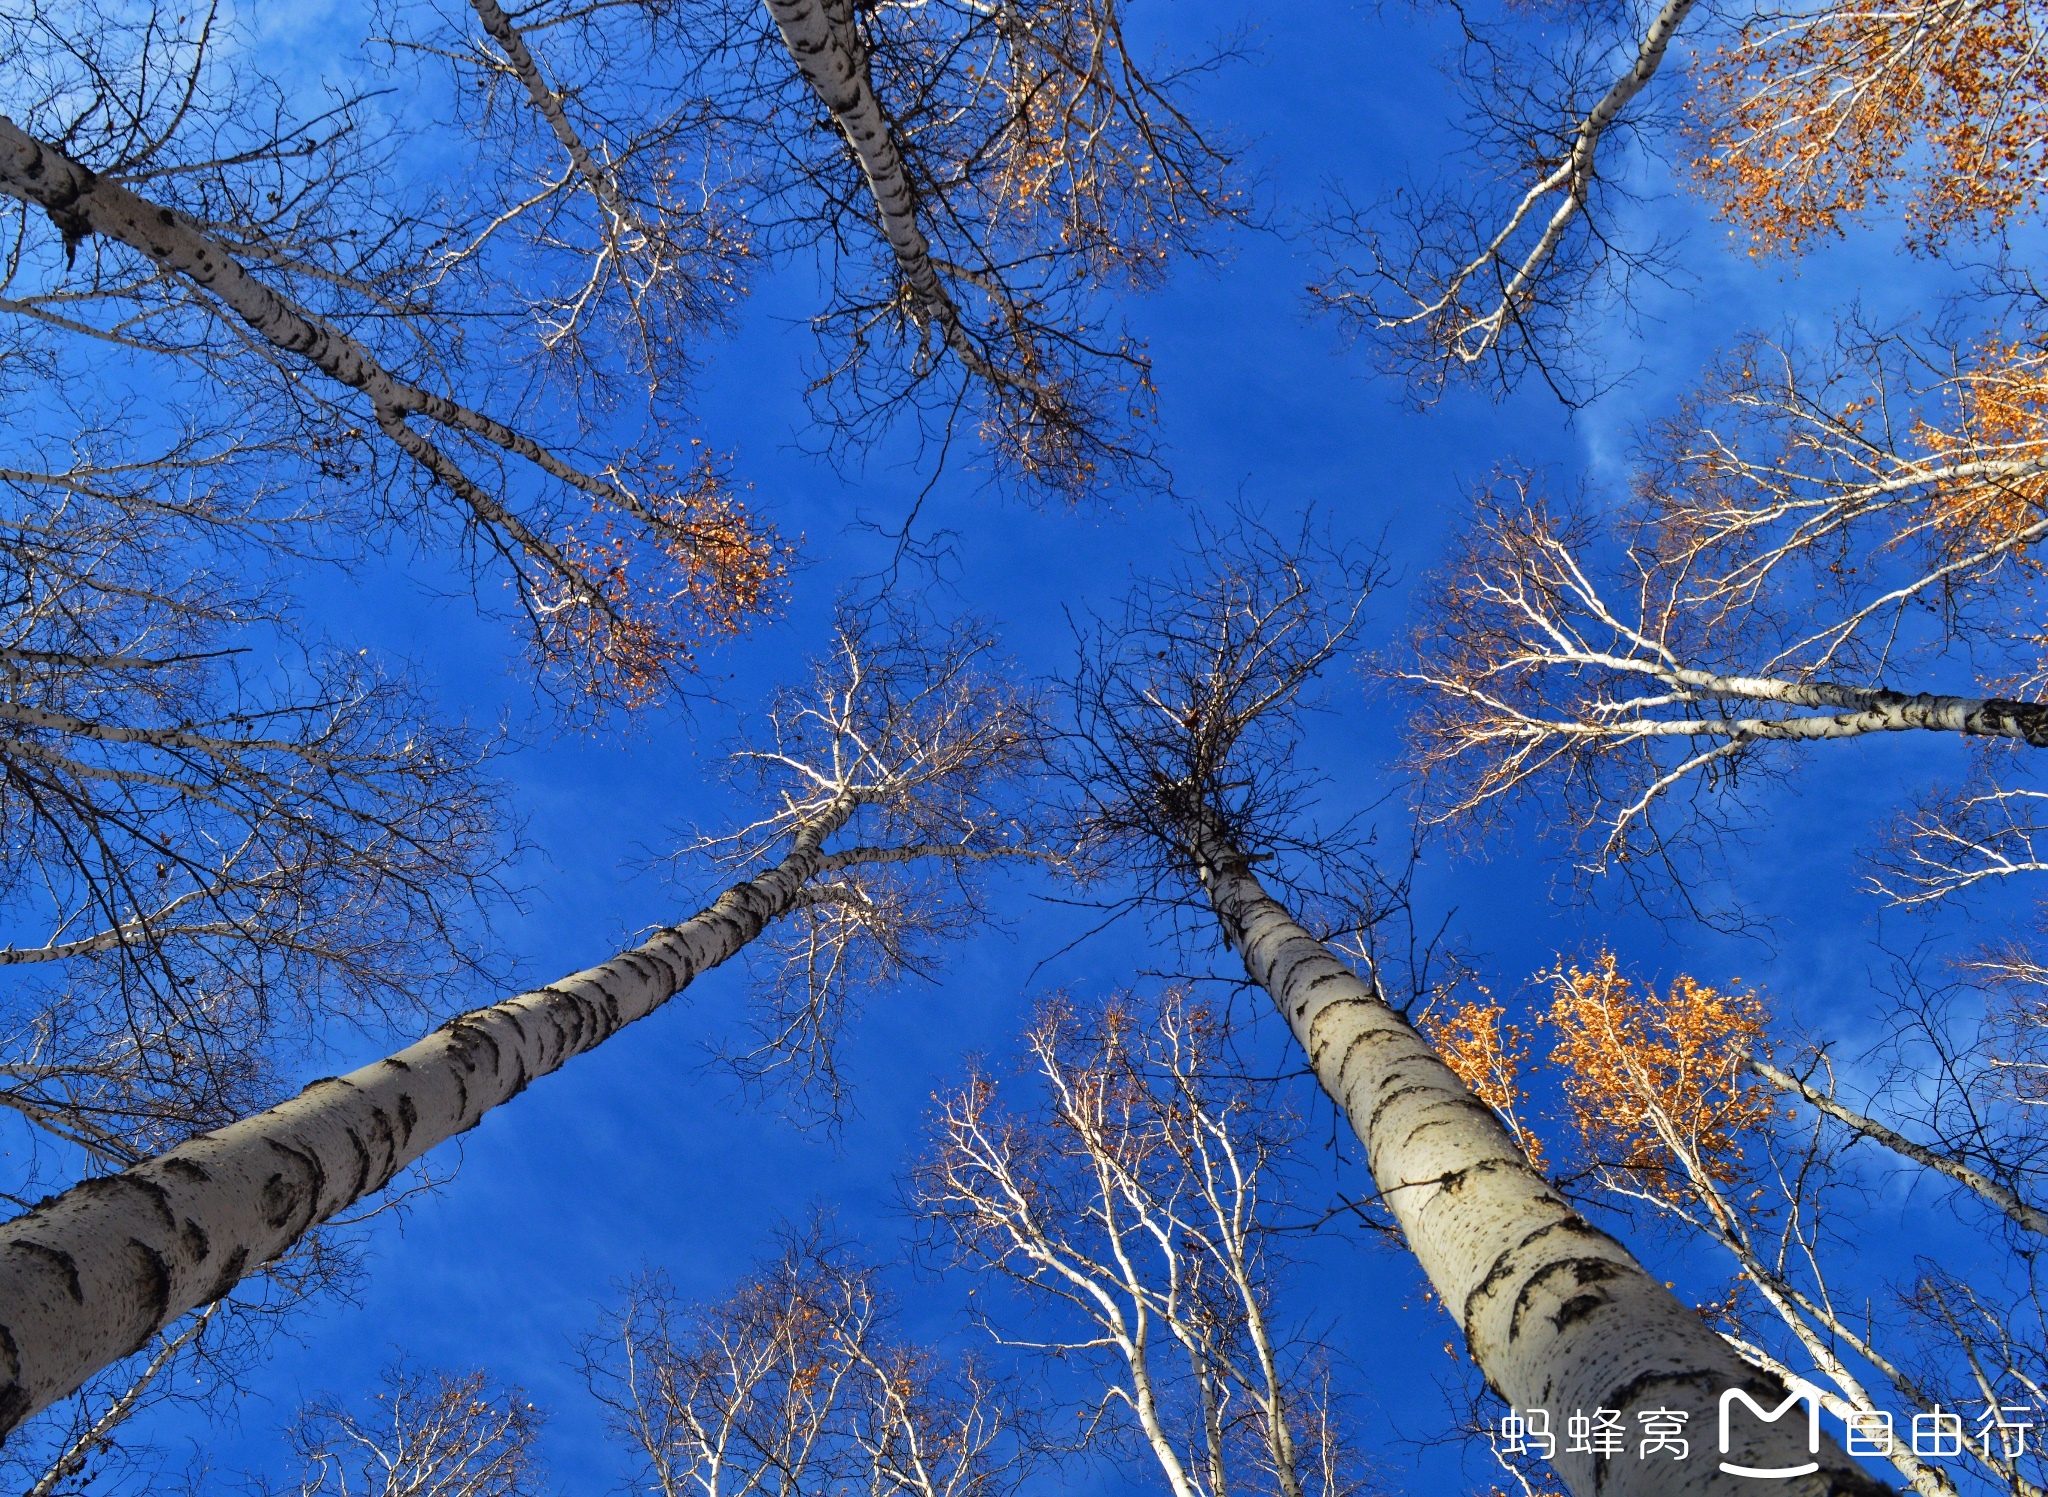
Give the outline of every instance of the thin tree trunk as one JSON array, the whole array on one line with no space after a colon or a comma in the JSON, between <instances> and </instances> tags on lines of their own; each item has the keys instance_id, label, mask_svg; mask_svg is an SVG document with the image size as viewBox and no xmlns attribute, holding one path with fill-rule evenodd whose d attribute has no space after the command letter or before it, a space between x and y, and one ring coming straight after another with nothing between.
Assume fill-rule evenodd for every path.
<instances>
[{"instance_id":1,"label":"thin tree trunk","mask_svg":"<svg viewBox=\"0 0 2048 1497\"><path fill-rule=\"evenodd\" d=\"M700 974L727 960L795 904L804 884L829 862L821 842L849 818L853 804L843 801L800 832L786 858L725 892L708 910L601 965L453 1020L409 1048L342 1077L318 1079L290 1101L188 1142L116 1175L87 1180L0 1227L0 1435L78 1386L96 1370L136 1351L176 1316L221 1298L253 1270L283 1254L310 1229L383 1186L426 1151L476 1126L486 1112L661 1005Z\"/></svg>"},{"instance_id":2,"label":"thin tree trunk","mask_svg":"<svg viewBox=\"0 0 2048 1497\"><path fill-rule=\"evenodd\" d=\"M1781 702L1793 706L1841 709L1844 715L1836 718L1673 725L1668 731L1683 733L1737 731L1760 737L1787 738L1847 737L1875 731L1931 730L2016 738L2032 746L2048 746L2048 705L1996 698L1988 699L1856 687L1829 682L1784 682L1768 678L1729 676L1695 670L1666 668L1648 671L1713 699Z\"/></svg>"},{"instance_id":3,"label":"thin tree trunk","mask_svg":"<svg viewBox=\"0 0 2048 1497\"><path fill-rule=\"evenodd\" d=\"M917 222L914 191L899 148L870 81L866 59L856 29L853 6L845 0L765 0L794 63L838 125L860 163L892 253L917 306L938 325L946 345L971 372L998 385L1030 390L1027 385L985 360L967 334L959 312L931 256L929 242Z\"/></svg>"},{"instance_id":4,"label":"thin tree trunk","mask_svg":"<svg viewBox=\"0 0 2048 1497\"><path fill-rule=\"evenodd\" d=\"M1769 1424L1734 1406L1729 1453L1718 1450L1720 1395L1739 1388L1768 1411L1786 1400L1777 1381L1745 1363L1616 1241L1575 1212L1527 1161L1502 1125L1405 1021L1262 888L1245 856L1199 811L1193 850L1215 913L1252 979L1268 991L1308 1056L1318 1079L1357 1132L1381 1195L1492 1388L1514 1407L1548 1409L1558 1440L1556 1470L1576 1497L1672 1497L1755 1492L1755 1479L1722 1473L1721 1463L1780 1470L1817 1464L1812 1473L1769 1482L1773 1491L1797 1497L1871 1497L1888 1491L1823 1434L1817 1455L1808 1453L1803 1405ZM1574 1411L1619 1410L1629 1445L1611 1460L1567 1452L1566 1421ZM1659 1408L1687 1411L1691 1455L1639 1457L1640 1413Z\"/></svg>"},{"instance_id":5,"label":"thin tree trunk","mask_svg":"<svg viewBox=\"0 0 2048 1497\"><path fill-rule=\"evenodd\" d=\"M516 25L494 0L471 0L472 7L488 35L499 45L534 106L607 216L612 220L615 232L628 229L644 237L652 237L630 205L625 201L610 173L598 162L568 117L564 95L549 88L540 68Z\"/></svg>"},{"instance_id":6,"label":"thin tree trunk","mask_svg":"<svg viewBox=\"0 0 2048 1497\"><path fill-rule=\"evenodd\" d=\"M41 206L63 235L68 250L94 233L128 246L160 267L205 289L271 347L302 358L341 385L361 392L370 402L380 429L428 472L451 488L486 524L495 526L573 585L581 573L550 539L538 534L467 477L453 460L408 424L413 415L474 436L531 463L558 480L601 499L633 508L632 499L615 483L583 471L504 423L395 376L367 347L251 276L228 248L182 213L150 202L22 131L12 120L0 114L0 195ZM586 589L593 603L603 606L594 589Z\"/></svg>"},{"instance_id":7,"label":"thin tree trunk","mask_svg":"<svg viewBox=\"0 0 2048 1497\"><path fill-rule=\"evenodd\" d=\"M1751 1057L1747 1063L1750 1070L1780 1090L1800 1096L1818 1110L1889 1149L1967 1186L1995 1206L2016 1224L2033 1233L2048 1236L2048 1214L2025 1202L2013 1191L1961 1161L1910 1140L1880 1122L1848 1108L1834 1098L1761 1059Z\"/></svg>"}]
</instances>

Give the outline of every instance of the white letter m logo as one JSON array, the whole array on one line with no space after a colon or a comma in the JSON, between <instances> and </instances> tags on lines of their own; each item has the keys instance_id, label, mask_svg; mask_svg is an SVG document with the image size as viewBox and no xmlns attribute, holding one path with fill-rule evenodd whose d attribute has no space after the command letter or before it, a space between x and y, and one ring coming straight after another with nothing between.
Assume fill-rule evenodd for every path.
<instances>
[{"instance_id":1,"label":"white letter m logo","mask_svg":"<svg viewBox=\"0 0 2048 1497\"><path fill-rule=\"evenodd\" d=\"M1790 1395L1776 1409L1767 1411L1740 1388L1725 1390L1720 1398L1718 1428L1720 1453L1725 1456L1730 1452L1730 1412L1732 1403L1738 1400L1763 1422L1776 1422L1802 1401L1806 1404L1808 1452L1817 1454L1819 1447L1819 1402L1816 1389L1798 1379L1792 1379ZM1768 1468L1748 1467L1722 1460L1720 1470L1725 1473L1750 1478L1781 1479L1809 1474L1818 1470L1818 1461L1810 1461L1797 1466Z\"/></svg>"}]
</instances>

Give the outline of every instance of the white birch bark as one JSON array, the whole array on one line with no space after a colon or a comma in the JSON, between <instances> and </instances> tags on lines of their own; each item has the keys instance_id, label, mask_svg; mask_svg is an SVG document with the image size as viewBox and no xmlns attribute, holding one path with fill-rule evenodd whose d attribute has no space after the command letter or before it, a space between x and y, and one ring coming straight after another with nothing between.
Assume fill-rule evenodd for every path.
<instances>
[{"instance_id":1,"label":"white birch bark","mask_svg":"<svg viewBox=\"0 0 2048 1497\"><path fill-rule=\"evenodd\" d=\"M1566 731L1595 736L1624 738L1642 736L1742 737L1796 740L1847 738L1873 732L1924 730L2013 738L2034 746L2048 746L2048 705L2009 699L1981 698L1858 687L1824 681L1790 681L1718 674L1603 656L1593 662L1619 669L1636 669L1680 688L1692 700L1743 700L1836 710L1838 715L1818 718L1625 720L1614 723L1572 724Z\"/></svg>"},{"instance_id":2,"label":"white birch bark","mask_svg":"<svg viewBox=\"0 0 2048 1497\"><path fill-rule=\"evenodd\" d=\"M1454 317L1465 319L1451 326L1443 340L1447 350L1463 364L1475 364L1487 356L1524 311L1533 284L1543 275L1572 221L1585 210L1595 172L1597 150L1604 133L1656 75L1673 38L1697 0L1667 0L1648 26L1632 63L1573 130L1571 148L1561 163L1527 190L1506 221L1477 256L1451 276L1439 292L1406 316L1380 318L1382 327L1396 327ZM1543 200L1560 191L1564 196L1545 223L1535 245L1505 275L1511 239L1528 223ZM1466 293L1469 283L1484 277L1499 277L1502 286L1482 316L1471 313Z\"/></svg>"},{"instance_id":3,"label":"white birch bark","mask_svg":"<svg viewBox=\"0 0 2048 1497\"><path fill-rule=\"evenodd\" d=\"M471 0L472 6L486 32L500 48L535 108L610 222L613 237L625 230L644 238L650 237L647 229L621 195L610 173L598 162L569 119L563 95L550 88L522 33L495 0Z\"/></svg>"},{"instance_id":4,"label":"white birch bark","mask_svg":"<svg viewBox=\"0 0 2048 1497\"><path fill-rule=\"evenodd\" d=\"M1766 1424L1737 1406L1727 1455L1717 1449L1718 1407L1722 1391L1739 1387L1769 1410L1785 1400L1776 1381L1745 1363L1618 1242L1576 1213L1528 1163L1505 1129L1400 1015L1263 889L1246 856L1211 825L1195 829L1193 850L1215 914L1250 975L1274 999L1324 1087L1363 1143L1375 1182L1430 1282L1463 1331L1470 1354L1496 1392L1514 1407L1548 1409L1558 1438L1557 1472L1576 1497L1681 1497L1769 1490L1797 1497L1870 1497L1887 1491L1823 1433L1819 1454L1808 1454L1803 1409ZM1568 1455L1564 1421L1574 1410L1618 1409L1631 1440L1621 1457ZM1638 1413L1659 1407L1689 1411L1690 1458L1637 1458ZM1814 1473L1762 1483L1720 1471L1722 1461L1755 1468L1796 1468L1817 1461Z\"/></svg>"},{"instance_id":5,"label":"white birch bark","mask_svg":"<svg viewBox=\"0 0 2048 1497\"><path fill-rule=\"evenodd\" d=\"M637 512L637 502L613 481L583 471L524 434L492 418L395 376L362 344L254 278L225 246L180 212L152 203L22 131L10 118L0 114L0 195L42 207L62 232L68 248L94 233L116 241L206 290L268 345L303 359L343 386L359 391L370 401L380 430L475 512L480 521L501 531L572 587L583 574L551 540L532 529L470 478L449 457L408 424L414 415L471 435L524 460L569 486ZM599 591L585 581L580 589L588 603L604 607Z\"/></svg>"},{"instance_id":6,"label":"white birch bark","mask_svg":"<svg viewBox=\"0 0 2048 1497\"><path fill-rule=\"evenodd\" d=\"M1875 1119L1852 1110L1827 1093L1754 1056L1746 1063L1751 1071L1780 1090L1800 1097L1819 1111L1898 1154L1962 1184L1992 1204L2019 1227L2039 1235L2048 1236L2048 1214L2024 1201L2018 1194L1963 1161L1913 1141Z\"/></svg>"},{"instance_id":7,"label":"white birch bark","mask_svg":"<svg viewBox=\"0 0 2048 1497\"><path fill-rule=\"evenodd\" d=\"M174 1318L225 1295L247 1274L286 1251L308 1230L377 1190L430 1149L476 1126L487 1111L659 1007L699 975L735 955L771 921L793 909L806 882L837 860L821 844L855 809L850 797L808 824L782 861L726 891L710 908L612 960L485 1009L461 1015L414 1045L347 1075L313 1081L295 1098L114 1175L87 1180L0 1227L0 1435L79 1385L94 1371L137 1350Z\"/></svg>"},{"instance_id":8,"label":"white birch bark","mask_svg":"<svg viewBox=\"0 0 2048 1497\"><path fill-rule=\"evenodd\" d=\"M986 361L966 332L959 312L932 258L929 242L917 222L914 192L900 151L874 90L849 0L765 0L796 67L834 119L860 163L892 253L918 307L938 325L947 346L972 373L997 385L1038 393L1025 382Z\"/></svg>"}]
</instances>

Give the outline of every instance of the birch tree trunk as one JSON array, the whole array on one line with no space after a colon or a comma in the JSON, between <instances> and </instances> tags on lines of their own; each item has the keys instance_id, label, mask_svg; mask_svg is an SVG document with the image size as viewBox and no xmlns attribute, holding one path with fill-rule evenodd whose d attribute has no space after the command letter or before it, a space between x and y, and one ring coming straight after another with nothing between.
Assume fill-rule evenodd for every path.
<instances>
[{"instance_id":1,"label":"birch tree trunk","mask_svg":"<svg viewBox=\"0 0 2048 1497\"><path fill-rule=\"evenodd\" d=\"M89 1179L0 1228L0 1435L78 1386L96 1370L136 1351L176 1316L225 1296L245 1276L287 1250L309 1229L377 1190L432 1148L478 1125L485 1113L661 1005L701 974L731 958L775 919L797 907L806 882L830 863L822 842L853 815L850 797L806 825L783 860L728 890L705 911L612 960L485 1009L459 1016L416 1044L350 1074L311 1082L297 1097L111 1176Z\"/></svg>"},{"instance_id":2,"label":"birch tree trunk","mask_svg":"<svg viewBox=\"0 0 2048 1497\"><path fill-rule=\"evenodd\" d=\"M2011 1222L2036 1235L2048 1236L2048 1213L2024 1201L2017 1193L1962 1160L1911 1140L1885 1124L1845 1106L1833 1096L1753 1055L1747 1063L1749 1070L1781 1091L1801 1097L1818 1111L1892 1151L1966 1186L1999 1209Z\"/></svg>"},{"instance_id":3,"label":"birch tree trunk","mask_svg":"<svg viewBox=\"0 0 2048 1497\"><path fill-rule=\"evenodd\" d=\"M990 365L966 334L959 311L933 261L929 242L917 221L915 194L901 153L870 81L851 6L846 0L767 0L767 5L793 61L836 122L859 161L887 239L905 281L923 313L937 323L946 345L972 373L999 385L1020 385L1013 376Z\"/></svg>"},{"instance_id":4,"label":"birch tree trunk","mask_svg":"<svg viewBox=\"0 0 2048 1497\"><path fill-rule=\"evenodd\" d=\"M1548 1409L1558 1440L1555 1467L1576 1497L1673 1497L1757 1491L1756 1479L1723 1473L1722 1462L1758 1469L1813 1468L1806 1474L1770 1481L1768 1490L1803 1497L1864 1497L1888 1491L1823 1435L1817 1453L1809 1453L1803 1406L1768 1424L1735 1405L1728 1453L1718 1449L1717 1426L1722 1392L1738 1388L1769 1411L1787 1400L1785 1389L1737 1355L1616 1241L1577 1214L1527 1162L1502 1125L1404 1020L1264 890L1245 855L1209 820L1193 829L1193 850L1214 911L1251 977L1273 997L1326 1091L1356 1130L1383 1199L1493 1389L1515 1409ZM1629 1445L1613 1458L1567 1454L1566 1418L1597 1409L1619 1410ZM1638 1457L1641 1411L1687 1410L1688 1458Z\"/></svg>"}]
</instances>

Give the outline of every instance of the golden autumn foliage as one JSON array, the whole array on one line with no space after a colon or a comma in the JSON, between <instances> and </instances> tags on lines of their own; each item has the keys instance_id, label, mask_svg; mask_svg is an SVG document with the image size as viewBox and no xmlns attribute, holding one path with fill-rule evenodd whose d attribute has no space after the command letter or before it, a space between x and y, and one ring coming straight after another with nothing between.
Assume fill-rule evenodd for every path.
<instances>
[{"instance_id":1,"label":"golden autumn foliage","mask_svg":"<svg viewBox=\"0 0 2048 1497\"><path fill-rule=\"evenodd\" d=\"M1760 1086L1745 1081L1744 1056L1763 1039L1765 1012L1760 996L1731 983L1721 991L1679 974L1663 993L1620 973L1613 953L1602 952L1588 970L1573 966L1557 973L1549 1020L1558 1040L1553 1055L1572 1126L1590 1157L1604 1167L1624 1174L1655 1196L1678 1204L1692 1196L1678 1152L1688 1152L1715 1185L1735 1185L1744 1177L1745 1138L1772 1117L1772 1102Z\"/></svg>"},{"instance_id":2,"label":"golden autumn foliage","mask_svg":"<svg viewBox=\"0 0 2048 1497\"><path fill-rule=\"evenodd\" d=\"M1931 495L1936 522L1952 559L1994 548L2011 547L2015 538L2048 520L2048 351L2007 340L1991 339L1980 345L1975 366L1962 374L1952 387L1953 424L1945 431L1922 421L1914 432L1930 456L1949 465L1996 463L2040 463L2044 472L1983 478L1969 473L1944 478ZM2041 564L2024 553L2031 539L2013 550L2036 571Z\"/></svg>"},{"instance_id":3,"label":"golden autumn foliage","mask_svg":"<svg viewBox=\"0 0 2048 1497\"><path fill-rule=\"evenodd\" d=\"M1465 1001L1441 1018L1430 1012L1421 1016L1417 1027L1448 1066L1501 1119L1524 1152L1531 1166L1541 1172L1547 1168L1541 1139L1523 1123L1529 1099L1520 1079L1529 1057L1528 1035L1506 1019L1505 1008L1482 987L1479 998Z\"/></svg>"},{"instance_id":4,"label":"golden autumn foliage","mask_svg":"<svg viewBox=\"0 0 2048 1497\"><path fill-rule=\"evenodd\" d=\"M689 492L640 502L648 528L628 541L600 511L600 534L589 539L570 529L560 550L580 585L573 592L563 583L542 594L543 635L566 657L577 685L596 700L629 708L645 707L665 694L679 668L688 668L702 646L734 637L774 604L789 566L790 550L727 490L707 465Z\"/></svg>"},{"instance_id":5,"label":"golden autumn foliage","mask_svg":"<svg viewBox=\"0 0 2048 1497\"><path fill-rule=\"evenodd\" d=\"M1842 221L1907 190L1906 217L1915 239L1930 246L1956 234L1990 231L2040 208L2048 164L2048 61L2037 8L2026 0L1922 0L1899 7L1863 7L1837 3L1801 15L1770 11L1751 19L1704 63L1691 109L1698 150L1693 171L1725 216L1750 233L1755 253L1795 253L1842 231Z\"/></svg>"},{"instance_id":6,"label":"golden autumn foliage","mask_svg":"<svg viewBox=\"0 0 2048 1497\"><path fill-rule=\"evenodd\" d=\"M1001 59L990 68L1000 79L1007 115L995 156L1000 164L992 202L1013 217L1010 232L1039 223L1056 229L1060 254L1079 254L1092 278L1156 285L1174 251L1187 246L1189 233L1212 216L1239 217L1250 207L1244 191L1203 160L1206 148L1163 108L1166 101L1135 67L1124 38L1120 0L1075 0L1067 3L1007 10L999 30Z\"/></svg>"}]
</instances>

